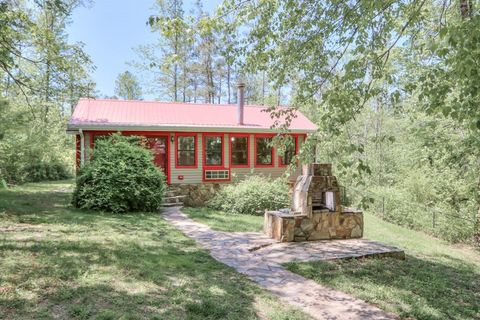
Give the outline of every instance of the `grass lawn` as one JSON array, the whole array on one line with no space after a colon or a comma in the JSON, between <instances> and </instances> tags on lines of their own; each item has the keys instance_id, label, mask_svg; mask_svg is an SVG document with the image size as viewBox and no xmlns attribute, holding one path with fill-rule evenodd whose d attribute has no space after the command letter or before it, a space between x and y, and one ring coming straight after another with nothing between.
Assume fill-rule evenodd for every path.
<instances>
[{"instance_id":1,"label":"grass lawn","mask_svg":"<svg viewBox=\"0 0 480 320\"><path fill-rule=\"evenodd\" d=\"M328 286L351 294L366 301L373 303L386 310L399 314L402 318L421 319L480 319L480 251L467 246L452 245L430 236L388 223L374 216L366 214L365 237L400 247L406 251L407 259L403 261L390 258L380 259L355 259L332 262L321 262L288 264L287 269Z\"/></svg>"},{"instance_id":2,"label":"grass lawn","mask_svg":"<svg viewBox=\"0 0 480 320\"><path fill-rule=\"evenodd\" d=\"M262 216L245 215L235 214L227 214L223 212L214 210L207 208L188 208L188 207L181 210L190 217L198 222L208 225L214 230L232 232L247 232L251 231L256 232L262 232L264 217Z\"/></svg>"},{"instance_id":3,"label":"grass lawn","mask_svg":"<svg viewBox=\"0 0 480 320\"><path fill-rule=\"evenodd\" d=\"M355 259L332 262L319 262L287 264L288 269L330 287L343 291L370 302L386 310L399 314L402 318L423 319L480 319L480 250L467 246L453 245L439 239L389 223L367 213L365 217L365 238L375 240L402 248L407 252L407 259L403 261L389 258L381 259ZM260 231L263 224L263 217L229 215L204 208L188 208L184 211L195 220L210 225L213 229L231 231Z\"/></svg>"},{"instance_id":4,"label":"grass lawn","mask_svg":"<svg viewBox=\"0 0 480 320\"><path fill-rule=\"evenodd\" d=\"M135 214L115 215L81 211L69 208L71 181L31 184L7 190L0 190L0 319L243 319L307 319L300 311L283 307L274 297L232 269L214 260L193 242L172 228L157 214Z\"/></svg>"}]
</instances>

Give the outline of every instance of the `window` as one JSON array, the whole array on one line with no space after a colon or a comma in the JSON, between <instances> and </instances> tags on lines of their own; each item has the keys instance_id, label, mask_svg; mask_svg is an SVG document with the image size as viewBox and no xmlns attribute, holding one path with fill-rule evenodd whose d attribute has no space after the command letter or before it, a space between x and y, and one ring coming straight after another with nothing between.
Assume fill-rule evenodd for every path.
<instances>
[{"instance_id":1,"label":"window","mask_svg":"<svg viewBox=\"0 0 480 320\"><path fill-rule=\"evenodd\" d=\"M204 179L205 181L214 180L229 180L229 170L205 170Z\"/></svg>"},{"instance_id":2,"label":"window","mask_svg":"<svg viewBox=\"0 0 480 320\"><path fill-rule=\"evenodd\" d=\"M258 137L255 139L256 143L256 154L255 165L266 166L272 166L273 164L273 147L271 146L272 138L270 137Z\"/></svg>"},{"instance_id":3,"label":"window","mask_svg":"<svg viewBox=\"0 0 480 320\"><path fill-rule=\"evenodd\" d=\"M204 142L205 144L205 166L223 166L223 136L205 136Z\"/></svg>"},{"instance_id":4,"label":"window","mask_svg":"<svg viewBox=\"0 0 480 320\"><path fill-rule=\"evenodd\" d=\"M292 161L294 156L296 155L297 145L297 139L296 137L292 137L286 141L286 147L282 157L280 159L282 165L290 165Z\"/></svg>"},{"instance_id":5,"label":"window","mask_svg":"<svg viewBox=\"0 0 480 320\"><path fill-rule=\"evenodd\" d=\"M242 166L249 167L248 150L248 136L231 136L231 162L232 166Z\"/></svg>"},{"instance_id":6,"label":"window","mask_svg":"<svg viewBox=\"0 0 480 320\"><path fill-rule=\"evenodd\" d=\"M176 166L183 167L196 167L196 135L183 135L177 136L176 153Z\"/></svg>"}]
</instances>

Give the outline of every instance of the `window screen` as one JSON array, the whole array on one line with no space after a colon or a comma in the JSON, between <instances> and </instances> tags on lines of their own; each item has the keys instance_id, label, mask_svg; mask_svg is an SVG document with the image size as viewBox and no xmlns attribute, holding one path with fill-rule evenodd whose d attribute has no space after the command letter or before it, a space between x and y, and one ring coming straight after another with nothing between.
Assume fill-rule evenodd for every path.
<instances>
[{"instance_id":1,"label":"window screen","mask_svg":"<svg viewBox=\"0 0 480 320\"><path fill-rule=\"evenodd\" d=\"M223 145L222 140L223 140L221 136L206 136L205 139L205 161L207 166L221 166L222 164L222 155Z\"/></svg>"},{"instance_id":2,"label":"window screen","mask_svg":"<svg viewBox=\"0 0 480 320\"><path fill-rule=\"evenodd\" d=\"M271 144L272 138L266 137L262 137L260 138L256 138L256 164L261 165L272 165L273 163L273 156L272 158L273 150Z\"/></svg>"},{"instance_id":3,"label":"window screen","mask_svg":"<svg viewBox=\"0 0 480 320\"><path fill-rule=\"evenodd\" d=\"M177 140L177 166L195 166L195 151L196 153L195 146L195 136L179 136Z\"/></svg>"},{"instance_id":4,"label":"window screen","mask_svg":"<svg viewBox=\"0 0 480 320\"><path fill-rule=\"evenodd\" d=\"M231 161L232 165L248 165L248 137L232 137L231 148Z\"/></svg>"}]
</instances>

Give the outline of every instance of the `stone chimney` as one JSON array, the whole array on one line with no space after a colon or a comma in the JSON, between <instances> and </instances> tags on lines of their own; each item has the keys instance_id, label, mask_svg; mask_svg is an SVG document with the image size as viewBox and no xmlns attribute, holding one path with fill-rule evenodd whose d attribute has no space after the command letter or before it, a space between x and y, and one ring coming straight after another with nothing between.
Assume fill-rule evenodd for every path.
<instances>
[{"instance_id":1,"label":"stone chimney","mask_svg":"<svg viewBox=\"0 0 480 320\"><path fill-rule=\"evenodd\" d=\"M245 84L240 82L237 86L238 91L237 96L237 124L239 125L243 125L244 123L244 107L245 101L244 92Z\"/></svg>"}]
</instances>

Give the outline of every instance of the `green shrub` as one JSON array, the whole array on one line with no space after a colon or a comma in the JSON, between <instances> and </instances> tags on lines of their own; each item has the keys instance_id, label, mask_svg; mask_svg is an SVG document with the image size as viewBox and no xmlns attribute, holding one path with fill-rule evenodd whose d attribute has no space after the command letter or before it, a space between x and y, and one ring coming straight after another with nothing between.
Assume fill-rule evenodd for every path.
<instances>
[{"instance_id":1,"label":"green shrub","mask_svg":"<svg viewBox=\"0 0 480 320\"><path fill-rule=\"evenodd\" d=\"M96 142L91 161L82 168L79 173L73 197L73 205L80 208L114 212L119 213L133 211L157 211L161 205L165 188L165 177L162 170L153 165L153 154L141 145L139 137L126 137L116 134L104 140Z\"/></svg>"},{"instance_id":2,"label":"green shrub","mask_svg":"<svg viewBox=\"0 0 480 320\"><path fill-rule=\"evenodd\" d=\"M26 181L32 182L47 181L52 181L66 179L72 176L70 175L65 165L57 161L51 162L39 162L29 165L25 167Z\"/></svg>"},{"instance_id":3,"label":"green shrub","mask_svg":"<svg viewBox=\"0 0 480 320\"><path fill-rule=\"evenodd\" d=\"M273 210L289 206L288 187L286 183L283 179L277 179L273 180L262 176L250 176L238 183L223 186L207 204L211 208L224 211L228 213L239 214L263 214L264 210Z\"/></svg>"}]
</instances>

